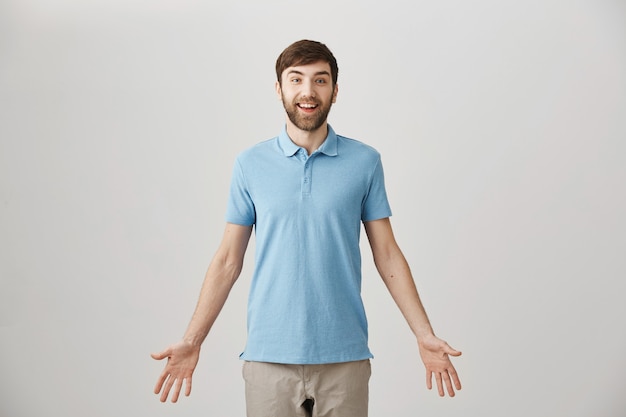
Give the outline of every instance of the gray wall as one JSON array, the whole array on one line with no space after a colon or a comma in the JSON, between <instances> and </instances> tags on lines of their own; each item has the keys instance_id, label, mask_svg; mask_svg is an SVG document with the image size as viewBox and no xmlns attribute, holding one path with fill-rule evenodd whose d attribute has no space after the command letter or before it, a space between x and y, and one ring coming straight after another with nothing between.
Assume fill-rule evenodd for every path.
<instances>
[{"instance_id":1,"label":"gray wall","mask_svg":"<svg viewBox=\"0 0 626 417\"><path fill-rule=\"evenodd\" d=\"M455 362L465 387L455 399L441 399L425 389L424 374L414 339L376 273L365 241L363 294L370 321L372 351L371 416L624 416L626 408L623 386L626 306L622 291L626 268L626 198L626 5L623 1L593 0L467 1L233 2L106 0L3 0L0 9L0 415L10 417L55 416L244 416L243 388L238 357L245 340L245 307L254 250L252 243L243 273L203 349L191 396L176 404L161 404L151 391L163 365L148 356L181 338L193 310L206 267L221 238L231 164L238 151L277 134L285 119L274 93L274 61L291 41L309 37L324 42L335 52L340 64L339 96L329 120L339 133L370 143L382 153L397 239L408 258L437 334L465 354Z\"/></svg>"}]
</instances>

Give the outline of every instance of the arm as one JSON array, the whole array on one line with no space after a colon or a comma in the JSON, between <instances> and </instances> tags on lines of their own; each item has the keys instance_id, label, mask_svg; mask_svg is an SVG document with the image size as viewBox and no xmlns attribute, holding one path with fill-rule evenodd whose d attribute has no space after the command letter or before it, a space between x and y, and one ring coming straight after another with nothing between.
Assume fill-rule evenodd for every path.
<instances>
[{"instance_id":1,"label":"arm","mask_svg":"<svg viewBox=\"0 0 626 417\"><path fill-rule=\"evenodd\" d=\"M435 336L417 290L408 264L395 240L389 218L364 223L365 228L372 251L375 264L379 273L395 302L408 323L417 340L421 357L426 369L426 378L428 390L432 388L432 377L435 376L439 394L444 397L444 382L450 397L455 395L454 388L461 389L460 381L448 355L459 356L461 352L454 350L445 342Z\"/></svg>"},{"instance_id":2,"label":"arm","mask_svg":"<svg viewBox=\"0 0 626 417\"><path fill-rule=\"evenodd\" d=\"M230 291L241 271L245 253L252 230L252 226L243 226L227 223L222 241L206 273L195 311L182 340L159 353L150 355L156 360L169 359L154 388L155 395L161 393L160 401L165 402L172 388L172 403L177 401L184 381L186 385L185 396L190 395L191 389L192 375L199 358L200 347L224 305Z\"/></svg>"}]
</instances>

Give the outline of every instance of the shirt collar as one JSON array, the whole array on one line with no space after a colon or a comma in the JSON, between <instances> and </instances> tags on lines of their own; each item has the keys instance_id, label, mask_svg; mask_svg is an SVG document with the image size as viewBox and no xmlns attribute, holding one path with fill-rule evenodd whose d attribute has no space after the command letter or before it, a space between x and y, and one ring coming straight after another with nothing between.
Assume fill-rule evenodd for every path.
<instances>
[{"instance_id":1,"label":"shirt collar","mask_svg":"<svg viewBox=\"0 0 626 417\"><path fill-rule=\"evenodd\" d=\"M337 156L337 135L330 125L328 123L328 134L321 146L317 151L328 156ZM285 125L278 137L279 146L285 156L290 157L296 154L300 147L293 142L289 137L286 130L286 125Z\"/></svg>"}]
</instances>

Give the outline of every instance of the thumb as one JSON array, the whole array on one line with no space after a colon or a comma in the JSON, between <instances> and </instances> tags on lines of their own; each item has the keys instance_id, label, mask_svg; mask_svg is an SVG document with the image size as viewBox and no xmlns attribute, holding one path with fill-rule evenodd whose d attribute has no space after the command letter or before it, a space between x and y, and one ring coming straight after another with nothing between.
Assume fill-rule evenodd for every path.
<instances>
[{"instance_id":1,"label":"thumb","mask_svg":"<svg viewBox=\"0 0 626 417\"><path fill-rule=\"evenodd\" d=\"M446 343L445 350L444 348L446 354L453 356L461 356L462 354L462 352L454 349L448 345Z\"/></svg>"},{"instance_id":2,"label":"thumb","mask_svg":"<svg viewBox=\"0 0 626 417\"><path fill-rule=\"evenodd\" d=\"M157 360L161 360L166 358L170 356L171 352L171 349L169 348L159 353L152 353L150 354L153 359Z\"/></svg>"}]
</instances>

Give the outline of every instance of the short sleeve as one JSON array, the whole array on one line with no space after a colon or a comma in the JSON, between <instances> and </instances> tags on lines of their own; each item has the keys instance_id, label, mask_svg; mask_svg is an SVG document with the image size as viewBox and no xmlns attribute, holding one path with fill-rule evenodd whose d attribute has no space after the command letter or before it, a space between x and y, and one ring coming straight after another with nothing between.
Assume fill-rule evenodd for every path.
<instances>
[{"instance_id":1,"label":"short sleeve","mask_svg":"<svg viewBox=\"0 0 626 417\"><path fill-rule=\"evenodd\" d=\"M361 219L364 222L390 217L392 213L388 200L384 180L384 173L380 156L378 156L370 181L368 191L363 201Z\"/></svg>"},{"instance_id":2,"label":"short sleeve","mask_svg":"<svg viewBox=\"0 0 626 417\"><path fill-rule=\"evenodd\" d=\"M226 222L242 225L249 226L254 224L256 219L254 203L250 195L240 161L237 158L233 168L226 214Z\"/></svg>"}]
</instances>

